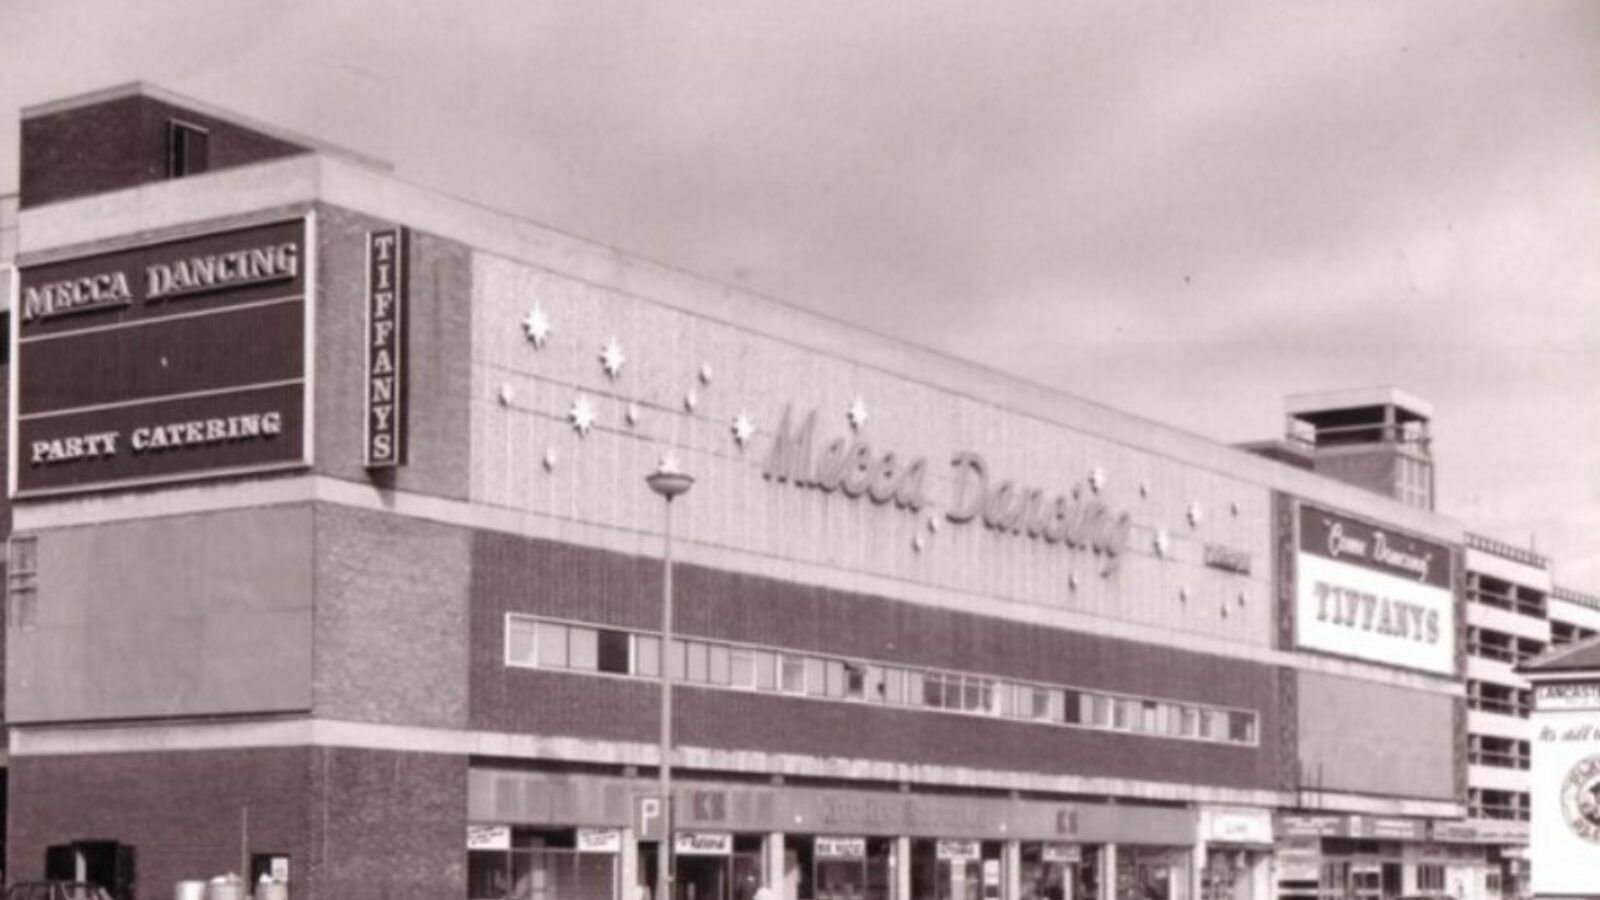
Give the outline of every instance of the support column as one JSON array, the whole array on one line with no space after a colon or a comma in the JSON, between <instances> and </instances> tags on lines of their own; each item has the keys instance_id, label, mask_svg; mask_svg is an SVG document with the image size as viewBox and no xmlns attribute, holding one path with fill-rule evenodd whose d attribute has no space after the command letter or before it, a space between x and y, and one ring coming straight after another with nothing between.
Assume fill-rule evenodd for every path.
<instances>
[{"instance_id":1,"label":"support column","mask_svg":"<svg viewBox=\"0 0 1600 900\"><path fill-rule=\"evenodd\" d=\"M621 848L617 878L619 887L616 893L616 900L638 900L640 894L639 887L639 855L635 832L631 827L621 828Z\"/></svg>"},{"instance_id":2,"label":"support column","mask_svg":"<svg viewBox=\"0 0 1600 900\"><path fill-rule=\"evenodd\" d=\"M1198 839L1192 849L1192 858L1189 870L1189 900L1204 900L1204 872L1208 851L1208 846L1206 842Z\"/></svg>"},{"instance_id":3,"label":"support column","mask_svg":"<svg viewBox=\"0 0 1600 900\"><path fill-rule=\"evenodd\" d=\"M893 857L893 883L892 900L911 900L912 849L910 837L900 836L895 838Z\"/></svg>"},{"instance_id":4,"label":"support column","mask_svg":"<svg viewBox=\"0 0 1600 900\"><path fill-rule=\"evenodd\" d=\"M765 837L762 859L762 881L779 900L797 900L787 892L784 875L785 835L781 832L772 832Z\"/></svg>"},{"instance_id":5,"label":"support column","mask_svg":"<svg viewBox=\"0 0 1600 900\"><path fill-rule=\"evenodd\" d=\"M1117 845L1110 843L1105 843L1099 850L1097 863L1100 876L1097 888L1098 900L1116 900L1117 858Z\"/></svg>"},{"instance_id":6,"label":"support column","mask_svg":"<svg viewBox=\"0 0 1600 900\"><path fill-rule=\"evenodd\" d=\"M1016 840L1009 840L1004 843L1002 861L1002 900L1020 900L1021 894L1021 878L1020 869L1021 863L1020 842Z\"/></svg>"}]
</instances>

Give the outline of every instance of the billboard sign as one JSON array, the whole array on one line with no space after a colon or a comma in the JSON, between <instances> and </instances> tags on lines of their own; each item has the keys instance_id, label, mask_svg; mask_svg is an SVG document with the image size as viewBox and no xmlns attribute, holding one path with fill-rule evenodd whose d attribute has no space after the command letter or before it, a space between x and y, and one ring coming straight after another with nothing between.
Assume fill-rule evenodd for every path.
<instances>
[{"instance_id":1,"label":"billboard sign","mask_svg":"<svg viewBox=\"0 0 1600 900\"><path fill-rule=\"evenodd\" d=\"M1595 888L1595 873L1600 870L1600 711L1536 708L1533 714L1531 809L1532 891L1539 895L1591 895Z\"/></svg>"},{"instance_id":2,"label":"billboard sign","mask_svg":"<svg viewBox=\"0 0 1600 900\"><path fill-rule=\"evenodd\" d=\"M1295 634L1297 647L1445 675L1454 674L1456 665L1456 609L1453 588L1453 557L1449 547L1379 527L1304 504L1299 510L1299 540L1296 557Z\"/></svg>"},{"instance_id":3,"label":"billboard sign","mask_svg":"<svg viewBox=\"0 0 1600 900\"><path fill-rule=\"evenodd\" d=\"M312 456L308 382L312 333L310 322L315 280L313 220L308 216L20 267L13 291L10 490L17 497L71 493L305 466Z\"/></svg>"}]
</instances>

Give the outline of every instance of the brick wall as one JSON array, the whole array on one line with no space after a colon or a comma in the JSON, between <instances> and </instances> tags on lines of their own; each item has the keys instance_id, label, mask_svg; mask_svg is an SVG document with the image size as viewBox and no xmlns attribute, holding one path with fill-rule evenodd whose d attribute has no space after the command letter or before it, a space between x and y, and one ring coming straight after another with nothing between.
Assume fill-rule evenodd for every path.
<instances>
[{"instance_id":1,"label":"brick wall","mask_svg":"<svg viewBox=\"0 0 1600 900\"><path fill-rule=\"evenodd\" d=\"M117 841L136 847L137 895L142 900L166 900L179 880L203 878L241 870L241 833L248 828L248 851L290 855L292 897L298 900L434 900L465 895L466 758L462 757L358 749L293 747L243 750L16 757L12 759L6 875L10 881L42 878L47 846L85 840Z\"/></svg>"},{"instance_id":2,"label":"brick wall","mask_svg":"<svg viewBox=\"0 0 1600 900\"><path fill-rule=\"evenodd\" d=\"M210 170L217 170L309 151L303 147L145 96L130 96L25 119L21 122L20 201L22 208L164 180L166 176L167 152L166 122L172 117L209 129Z\"/></svg>"},{"instance_id":3,"label":"brick wall","mask_svg":"<svg viewBox=\"0 0 1600 900\"><path fill-rule=\"evenodd\" d=\"M315 751L312 784L316 801L312 829L318 841L310 870L317 891L308 900L438 900L466 897L466 851L465 847L467 759L462 757L323 747Z\"/></svg>"},{"instance_id":4,"label":"brick wall","mask_svg":"<svg viewBox=\"0 0 1600 900\"><path fill-rule=\"evenodd\" d=\"M408 464L394 470L369 473L363 466L363 431L365 406L366 236L369 230L390 227L394 224L325 205L317 206L319 236L317 327L316 462L321 474L415 492L465 499L469 488L470 300L470 251L462 245L412 231L410 266L409 338L405 373L408 396Z\"/></svg>"},{"instance_id":5,"label":"brick wall","mask_svg":"<svg viewBox=\"0 0 1600 900\"><path fill-rule=\"evenodd\" d=\"M1254 749L1164 740L933 712L684 687L676 710L679 737L686 744L1047 772L1057 772L1263 788L1279 787L1277 672L1273 667L760 578L679 566L677 628L680 633L853 657L1258 709L1262 746ZM515 611L635 628L658 628L660 563L635 557L493 533L474 536L472 606L472 726L482 729L648 742L657 734L657 688L652 682L507 668L503 665L504 613Z\"/></svg>"},{"instance_id":6,"label":"brick wall","mask_svg":"<svg viewBox=\"0 0 1600 900\"><path fill-rule=\"evenodd\" d=\"M464 728L467 718L467 600L469 536L464 529L347 507L318 504L315 508L314 710L317 716L336 719Z\"/></svg>"},{"instance_id":7,"label":"brick wall","mask_svg":"<svg viewBox=\"0 0 1600 900\"><path fill-rule=\"evenodd\" d=\"M313 819L307 801L311 778L311 751L305 747L201 752L141 753L47 757L23 756L11 758L6 877L10 881L43 878L46 847L81 840L118 841L136 846L137 896L143 900L166 900L179 880L211 877L240 869L241 830L248 810L249 845L254 849L291 854L291 866L304 864L313 848ZM293 872L296 894L306 884Z\"/></svg>"}]
</instances>

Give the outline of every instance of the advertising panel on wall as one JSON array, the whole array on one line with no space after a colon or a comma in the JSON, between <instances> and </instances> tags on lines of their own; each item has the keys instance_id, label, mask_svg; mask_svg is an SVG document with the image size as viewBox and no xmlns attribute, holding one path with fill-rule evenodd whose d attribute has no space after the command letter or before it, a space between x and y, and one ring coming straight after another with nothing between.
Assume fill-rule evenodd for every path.
<instances>
[{"instance_id":1,"label":"advertising panel on wall","mask_svg":"<svg viewBox=\"0 0 1600 900\"><path fill-rule=\"evenodd\" d=\"M1453 558L1449 547L1392 531L1309 505L1299 506L1294 623L1296 647L1450 676L1456 669L1456 609L1453 588Z\"/></svg>"},{"instance_id":2,"label":"advertising panel on wall","mask_svg":"<svg viewBox=\"0 0 1600 900\"><path fill-rule=\"evenodd\" d=\"M1600 683L1592 683L1579 690L1573 685L1540 685L1533 717L1534 738L1531 755L1531 812L1532 890L1540 896L1594 896L1600 889L1595 873L1600 872L1600 703L1580 704L1574 698L1600 698Z\"/></svg>"},{"instance_id":3,"label":"advertising panel on wall","mask_svg":"<svg viewBox=\"0 0 1600 900\"><path fill-rule=\"evenodd\" d=\"M310 461L311 433L308 381L312 331L309 325L315 283L313 220L308 216L20 267L13 299L10 491L20 497L77 492L302 466Z\"/></svg>"}]
</instances>

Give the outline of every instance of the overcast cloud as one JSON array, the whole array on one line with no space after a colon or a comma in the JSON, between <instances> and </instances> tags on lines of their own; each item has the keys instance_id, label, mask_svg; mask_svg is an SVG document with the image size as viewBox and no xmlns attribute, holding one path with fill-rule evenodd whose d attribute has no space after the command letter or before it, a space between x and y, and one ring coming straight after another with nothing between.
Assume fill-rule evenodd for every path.
<instances>
[{"instance_id":1,"label":"overcast cloud","mask_svg":"<svg viewBox=\"0 0 1600 900\"><path fill-rule=\"evenodd\" d=\"M17 107L139 78L393 161L402 177L1225 441L1278 436L1286 393L1393 383L1434 402L1440 509L1476 530L1556 555L1558 581L1600 593L1600 320L1600 5L1592 2L1001 2L694 1L440 4L111 1L0 2L0 193L16 190Z\"/></svg>"}]
</instances>

